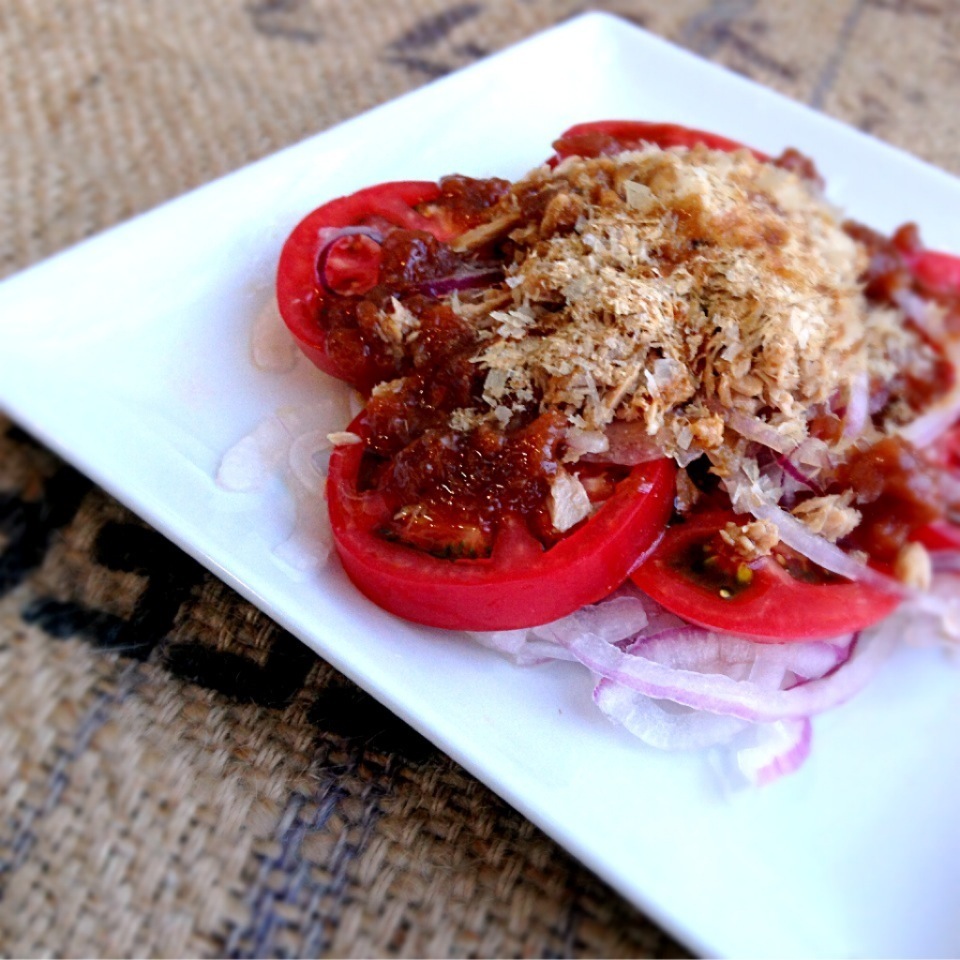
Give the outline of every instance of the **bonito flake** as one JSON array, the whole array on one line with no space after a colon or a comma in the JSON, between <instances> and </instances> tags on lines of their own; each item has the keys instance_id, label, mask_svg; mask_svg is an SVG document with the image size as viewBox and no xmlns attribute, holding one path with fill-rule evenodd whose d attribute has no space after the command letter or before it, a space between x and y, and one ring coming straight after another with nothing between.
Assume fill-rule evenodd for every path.
<instances>
[{"instance_id":1,"label":"bonito flake","mask_svg":"<svg viewBox=\"0 0 960 960\"><path fill-rule=\"evenodd\" d=\"M866 376L883 377L906 364L922 377L936 358L896 309L867 302L858 280L866 265L864 249L846 233L834 207L823 198L818 185L790 170L759 161L750 151L720 152L701 147L665 150L653 147L612 157L566 159L554 169L542 166L514 185L496 216L513 225L514 258L507 271L513 304L494 313L474 362L486 371L484 399L491 410L517 409L533 401L562 410L580 431L603 431L617 421L636 422L681 464L707 452L720 470L730 470L738 455L735 441L718 454L731 416L758 418L796 446L807 437L810 413ZM520 215L537 193L543 199L540 221Z\"/></svg>"}]
</instances>

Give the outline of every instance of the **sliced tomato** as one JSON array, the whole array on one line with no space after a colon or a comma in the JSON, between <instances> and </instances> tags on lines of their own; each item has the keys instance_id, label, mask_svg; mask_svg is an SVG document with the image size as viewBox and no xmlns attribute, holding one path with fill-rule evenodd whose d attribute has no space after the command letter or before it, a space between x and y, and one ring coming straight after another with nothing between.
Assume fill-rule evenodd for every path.
<instances>
[{"instance_id":1,"label":"sliced tomato","mask_svg":"<svg viewBox=\"0 0 960 960\"><path fill-rule=\"evenodd\" d=\"M920 543L932 552L960 552L960 527L946 521L942 521L926 525L916 531L910 539Z\"/></svg>"},{"instance_id":2,"label":"sliced tomato","mask_svg":"<svg viewBox=\"0 0 960 960\"><path fill-rule=\"evenodd\" d=\"M931 250L922 250L906 259L912 272L925 287L935 293L954 295L960 294L960 257L943 252Z\"/></svg>"},{"instance_id":3,"label":"sliced tomato","mask_svg":"<svg viewBox=\"0 0 960 960\"><path fill-rule=\"evenodd\" d=\"M951 517L955 517L960 504L955 501L948 504L943 516L933 521L915 528L910 532L909 539L920 543L932 552L960 552L960 525L951 521ZM955 488L960 476L960 424L955 424L922 451L924 458L935 466L941 468L952 480L950 485Z\"/></svg>"},{"instance_id":4,"label":"sliced tomato","mask_svg":"<svg viewBox=\"0 0 960 960\"><path fill-rule=\"evenodd\" d=\"M439 198L442 188L434 182L406 181L380 184L334 200L314 210L297 225L282 248L277 274L277 296L280 313L301 349L321 370L365 390L380 377L361 341L351 342L349 336L332 346L322 309L331 293L343 295L362 294L376 283L379 264L379 245L376 239L394 228L423 231L439 239L447 239L455 232L444 219L426 215L418 208Z\"/></svg>"},{"instance_id":5,"label":"sliced tomato","mask_svg":"<svg viewBox=\"0 0 960 960\"><path fill-rule=\"evenodd\" d=\"M859 630L882 620L898 606L899 597L865 584L829 577L796 577L773 557L766 557L718 575L704 562L706 550L729 520L743 521L728 512L698 514L683 523L669 528L656 548L630 576L637 586L669 611L692 623L720 632L734 634L773 643L835 637Z\"/></svg>"},{"instance_id":6,"label":"sliced tomato","mask_svg":"<svg viewBox=\"0 0 960 960\"><path fill-rule=\"evenodd\" d=\"M716 134L670 123L618 120L607 120L578 124L565 131L553 144L557 160L571 156L594 157L638 149L645 144L652 144L665 149L672 147L690 147L701 144L711 149L726 151L749 149L760 161L767 161L769 157L740 143Z\"/></svg>"},{"instance_id":7,"label":"sliced tomato","mask_svg":"<svg viewBox=\"0 0 960 960\"><path fill-rule=\"evenodd\" d=\"M953 254L927 249L923 245L917 225L913 223L907 223L900 227L893 235L890 242L900 256L912 275L926 291L936 295L956 297L960 294L960 256Z\"/></svg>"},{"instance_id":8,"label":"sliced tomato","mask_svg":"<svg viewBox=\"0 0 960 960\"><path fill-rule=\"evenodd\" d=\"M512 629L546 623L603 598L624 581L638 556L648 549L662 531L672 509L676 469L670 460L657 460L634 468L595 514L550 548L544 548L517 515L502 517L491 556L479 559L445 559L384 537L379 532L391 515L384 499L377 491L360 489L366 434L365 416L362 412L349 428L363 442L337 448L331 457L327 490L333 539L346 572L363 594L388 611L411 621L448 629L493 630Z\"/></svg>"}]
</instances>

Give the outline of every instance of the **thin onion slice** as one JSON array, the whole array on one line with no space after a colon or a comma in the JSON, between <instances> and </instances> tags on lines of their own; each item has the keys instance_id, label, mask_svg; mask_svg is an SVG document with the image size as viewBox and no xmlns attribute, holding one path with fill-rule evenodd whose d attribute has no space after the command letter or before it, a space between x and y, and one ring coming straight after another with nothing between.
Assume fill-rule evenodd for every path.
<instances>
[{"instance_id":1,"label":"thin onion slice","mask_svg":"<svg viewBox=\"0 0 960 960\"><path fill-rule=\"evenodd\" d=\"M954 425L960 417L960 376L957 376L951 388L922 414L901 429L900 435L915 446L921 449L930 445ZM948 340L944 345L944 351L955 371L960 369L960 342Z\"/></svg>"},{"instance_id":2,"label":"thin onion slice","mask_svg":"<svg viewBox=\"0 0 960 960\"><path fill-rule=\"evenodd\" d=\"M490 286L501 282L504 277L503 270L499 268L480 266L475 268L465 269L445 277L433 279L422 283L418 288L420 292L432 297L441 297L453 293Z\"/></svg>"},{"instance_id":3,"label":"thin onion slice","mask_svg":"<svg viewBox=\"0 0 960 960\"><path fill-rule=\"evenodd\" d=\"M658 617L659 606L631 586L623 588L599 603L587 606L555 622L541 626L516 630L488 632L467 632L471 637L483 646L496 650L518 665L528 666L555 660L575 660L575 656L556 640L556 636L575 637L584 632L588 632L611 644L630 641L641 631L650 627L651 618L647 611Z\"/></svg>"},{"instance_id":4,"label":"thin onion slice","mask_svg":"<svg viewBox=\"0 0 960 960\"><path fill-rule=\"evenodd\" d=\"M717 405L716 412L721 413L728 426L745 438L782 454L788 454L798 446L797 442L783 435L772 425L756 417L751 416L733 408L727 408Z\"/></svg>"},{"instance_id":5,"label":"thin onion slice","mask_svg":"<svg viewBox=\"0 0 960 960\"><path fill-rule=\"evenodd\" d=\"M575 661L574 656L555 643L539 638L527 629L468 633L480 645L496 651L518 666L535 666L554 660Z\"/></svg>"},{"instance_id":6,"label":"thin onion slice","mask_svg":"<svg viewBox=\"0 0 960 960\"><path fill-rule=\"evenodd\" d=\"M809 717L754 724L740 718L703 712L681 706L667 700L656 700L605 679L597 683L593 700L604 715L649 746L667 751L693 751L713 747L728 747L726 766L735 768L737 776L731 776L728 768L723 778L735 786L744 782L755 787L765 786L799 769L809 756L812 739L812 725Z\"/></svg>"},{"instance_id":7,"label":"thin onion slice","mask_svg":"<svg viewBox=\"0 0 960 960\"><path fill-rule=\"evenodd\" d=\"M285 373L294 369L301 355L299 350L282 319L275 297L272 297L255 317L251 330L250 344L253 363L258 369L274 373Z\"/></svg>"},{"instance_id":8,"label":"thin onion slice","mask_svg":"<svg viewBox=\"0 0 960 960\"><path fill-rule=\"evenodd\" d=\"M663 445L656 436L652 437L647 433L645 425L640 422L615 421L607 426L604 432L608 445L606 450L597 454L590 454L581 458L587 461L593 460L622 465L633 466L663 457Z\"/></svg>"},{"instance_id":9,"label":"thin onion slice","mask_svg":"<svg viewBox=\"0 0 960 960\"><path fill-rule=\"evenodd\" d=\"M856 439L863 431L868 419L870 402L869 379L865 370L855 376L850 384L846 409L844 414L843 435L849 439Z\"/></svg>"},{"instance_id":10,"label":"thin onion slice","mask_svg":"<svg viewBox=\"0 0 960 960\"><path fill-rule=\"evenodd\" d=\"M737 734L749 726L749 722L737 717L707 713L678 705L668 700L653 699L627 687L603 678L595 687L593 700L603 714L649 746L665 750L697 750L726 743Z\"/></svg>"},{"instance_id":11,"label":"thin onion slice","mask_svg":"<svg viewBox=\"0 0 960 960\"><path fill-rule=\"evenodd\" d=\"M332 287L327 276L327 265L335 245L342 239L355 236L363 236L377 244L383 243L384 236L380 230L367 226L347 226L343 227L328 227L320 231L318 240L321 245L318 253L316 271L321 285L326 292L332 294L340 293Z\"/></svg>"},{"instance_id":12,"label":"thin onion slice","mask_svg":"<svg viewBox=\"0 0 960 960\"><path fill-rule=\"evenodd\" d=\"M284 483L293 500L296 515L290 535L273 549L273 556L297 576L323 565L329 556L332 545L328 514L323 504L325 476L323 456L330 447L329 432L344 420L343 400L330 398L307 406L281 408L235 444L223 455L217 475L217 483L222 489L239 493L252 493L264 489L271 480L278 479Z\"/></svg>"},{"instance_id":13,"label":"thin onion slice","mask_svg":"<svg viewBox=\"0 0 960 960\"><path fill-rule=\"evenodd\" d=\"M758 519L768 521L776 526L780 539L793 549L823 569L855 581L862 582L895 595L906 596L911 592L902 583L875 570L859 560L847 554L839 547L812 531L801 521L774 503L764 498L753 486L742 471L725 481L725 486L735 510L745 510Z\"/></svg>"},{"instance_id":14,"label":"thin onion slice","mask_svg":"<svg viewBox=\"0 0 960 960\"><path fill-rule=\"evenodd\" d=\"M749 783L755 786L765 786L788 774L795 772L805 761L809 755L812 741L812 726L809 716L792 719L777 721L754 728L757 743L737 749L736 762L739 771Z\"/></svg>"},{"instance_id":15,"label":"thin onion slice","mask_svg":"<svg viewBox=\"0 0 960 960\"><path fill-rule=\"evenodd\" d=\"M936 301L923 297L914 291L907 288L901 288L892 292L891 297L895 304L901 308L906 316L912 321L923 331L937 341L942 342L944 338L944 329L945 311Z\"/></svg>"},{"instance_id":16,"label":"thin onion slice","mask_svg":"<svg viewBox=\"0 0 960 960\"><path fill-rule=\"evenodd\" d=\"M809 490L817 496L821 496L823 492L822 488L810 477L801 470L794 462L790 455L783 455L777 459L777 463L783 470L787 474L796 481L803 487Z\"/></svg>"},{"instance_id":17,"label":"thin onion slice","mask_svg":"<svg viewBox=\"0 0 960 960\"><path fill-rule=\"evenodd\" d=\"M301 496L296 498L296 521L289 537L275 546L272 551L273 556L285 566L296 574L305 574L324 565L327 561L332 549L332 536L327 510L317 508L317 503L314 499Z\"/></svg>"},{"instance_id":18,"label":"thin onion slice","mask_svg":"<svg viewBox=\"0 0 960 960\"><path fill-rule=\"evenodd\" d=\"M687 624L635 639L625 650L627 654L636 655L674 669L693 670L702 673L722 673L734 679L749 679L757 684L762 676L772 677L771 685L778 686L787 672L799 678L810 679L821 677L835 669L848 659L853 639L852 635L833 641L818 640L779 644L761 643L745 638L717 633Z\"/></svg>"},{"instance_id":19,"label":"thin onion slice","mask_svg":"<svg viewBox=\"0 0 960 960\"><path fill-rule=\"evenodd\" d=\"M839 669L823 677L785 689L768 689L750 680L736 680L722 674L703 674L695 671L676 669L627 653L594 635L585 634L573 639L557 635L557 640L583 664L596 674L656 699L666 699L698 709L728 715L755 722L762 722L809 716L837 706L859 692L886 660L894 646L895 638L885 630L856 642L849 660Z\"/></svg>"},{"instance_id":20,"label":"thin onion slice","mask_svg":"<svg viewBox=\"0 0 960 960\"><path fill-rule=\"evenodd\" d=\"M960 572L960 551L948 550L938 550L931 554L932 567L934 573L956 573Z\"/></svg>"}]
</instances>

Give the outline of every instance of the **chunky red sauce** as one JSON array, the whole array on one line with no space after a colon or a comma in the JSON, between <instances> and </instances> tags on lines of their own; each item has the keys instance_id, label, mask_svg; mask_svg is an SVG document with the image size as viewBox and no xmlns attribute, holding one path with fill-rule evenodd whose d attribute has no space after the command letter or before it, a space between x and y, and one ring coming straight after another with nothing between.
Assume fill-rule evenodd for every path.
<instances>
[{"instance_id":1,"label":"chunky red sauce","mask_svg":"<svg viewBox=\"0 0 960 960\"><path fill-rule=\"evenodd\" d=\"M882 563L892 563L913 532L919 528L944 518L947 506L942 486L941 471L930 464L908 443L899 437L888 437L865 450L854 453L838 470L835 485L836 492L849 488L856 492L855 505L862 515L862 520L849 537L849 545L865 551L875 560Z\"/></svg>"},{"instance_id":2,"label":"chunky red sauce","mask_svg":"<svg viewBox=\"0 0 960 960\"><path fill-rule=\"evenodd\" d=\"M368 453L363 475L366 488L376 488L391 506L393 515L379 533L440 556L488 557L501 519L510 514L522 516L531 532L547 547L558 538L547 509L550 484L558 469L565 419L558 413L515 415L502 431L484 424L458 433L447 426L453 410L480 406L484 377L472 360L478 345L477 331L431 290L462 274L488 266L489 251L460 253L426 233L396 229L386 235L377 254L377 283L357 296L330 295L324 302L332 352L361 353L389 386L376 390L367 403ZM422 211L462 232L477 225L505 190L505 181L455 177L444 180L442 195ZM417 335L404 344L385 343L376 326L395 298L417 319ZM595 468L589 483L598 499L612 492L612 482L601 468Z\"/></svg>"},{"instance_id":3,"label":"chunky red sauce","mask_svg":"<svg viewBox=\"0 0 960 960\"><path fill-rule=\"evenodd\" d=\"M911 291L940 305L945 312L947 329L955 333L960 331L960 291L925 282L910 265L925 252L917 225L909 222L897 229L891 237L887 237L861 224L850 222L845 225L848 233L864 246L871 256L866 278L866 294L877 300L893 302L899 292Z\"/></svg>"},{"instance_id":4,"label":"chunky red sauce","mask_svg":"<svg viewBox=\"0 0 960 960\"><path fill-rule=\"evenodd\" d=\"M375 472L375 485L390 503L400 507L380 533L443 555L489 556L501 520L509 514L523 516L532 533L547 546L556 538L546 507L551 477L556 473L558 452L565 423L559 414L547 412L522 428L501 432L484 425L468 433L434 429L424 431L390 459L370 465Z\"/></svg>"},{"instance_id":5,"label":"chunky red sauce","mask_svg":"<svg viewBox=\"0 0 960 960\"><path fill-rule=\"evenodd\" d=\"M906 224L888 238L866 226L850 221L845 226L847 233L865 247L870 259L863 279L867 298L875 302L896 305L903 294L912 293L941 304L949 317L955 317L954 328L960 330L960 296L936 292L924 287L910 267L908 260L911 253L917 253L921 248L918 230L914 224ZM932 377L919 378L902 372L892 382L871 384L874 410L883 408L884 396L901 395L913 409L921 409L948 390L955 380L954 366L942 353L940 346L911 320L905 322L913 327L923 340L939 354Z\"/></svg>"}]
</instances>

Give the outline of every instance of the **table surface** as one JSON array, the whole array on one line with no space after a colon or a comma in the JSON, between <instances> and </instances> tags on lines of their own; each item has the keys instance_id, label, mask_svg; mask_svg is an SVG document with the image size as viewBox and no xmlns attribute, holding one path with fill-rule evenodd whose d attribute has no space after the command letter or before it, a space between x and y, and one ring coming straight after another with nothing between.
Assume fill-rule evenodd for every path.
<instances>
[{"instance_id":1,"label":"table surface","mask_svg":"<svg viewBox=\"0 0 960 960\"><path fill-rule=\"evenodd\" d=\"M0 952L7 955L684 956L683 949L468 774L70 467L0 416ZM583 11L571 0L412 0L390 7L368 0L235 0L211 5L156 0L4 0L0 22L0 276L10 274L131 216ZM950 95L960 80L960 7L949 0L847 0L786 4L770 0L625 0L593 4L948 169L960 173L960 116Z\"/></svg>"}]
</instances>

